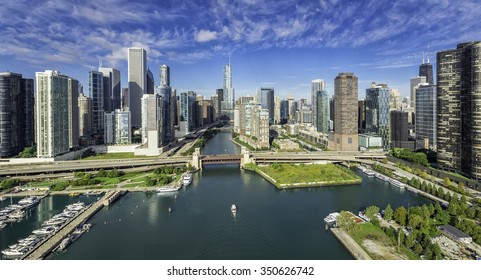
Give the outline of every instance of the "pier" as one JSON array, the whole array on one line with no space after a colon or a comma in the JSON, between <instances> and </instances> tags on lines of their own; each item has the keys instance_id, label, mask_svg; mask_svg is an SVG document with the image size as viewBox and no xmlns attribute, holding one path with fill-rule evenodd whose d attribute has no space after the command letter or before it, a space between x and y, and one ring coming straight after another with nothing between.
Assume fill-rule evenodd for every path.
<instances>
[{"instance_id":1,"label":"pier","mask_svg":"<svg viewBox=\"0 0 481 280\"><path fill-rule=\"evenodd\" d=\"M109 191L104 197L102 200L102 202L104 206L108 206L116 200L120 195L124 195L126 192L126 190L112 190L114 191Z\"/></svg>"},{"instance_id":2,"label":"pier","mask_svg":"<svg viewBox=\"0 0 481 280\"><path fill-rule=\"evenodd\" d=\"M76 227L85 222L92 216L101 209L104 205L104 199L101 199L93 204L87 209L74 218L56 233L48 237L43 241L39 243L36 247L22 257L21 259L34 260L43 258L59 245L61 241L69 235Z\"/></svg>"},{"instance_id":3,"label":"pier","mask_svg":"<svg viewBox=\"0 0 481 280\"><path fill-rule=\"evenodd\" d=\"M331 231L334 235L343 245L351 254L355 259L360 260L372 260L372 259L362 248L359 244L357 244L355 240L351 238L347 232L341 229L337 228L330 228Z\"/></svg>"}]
</instances>

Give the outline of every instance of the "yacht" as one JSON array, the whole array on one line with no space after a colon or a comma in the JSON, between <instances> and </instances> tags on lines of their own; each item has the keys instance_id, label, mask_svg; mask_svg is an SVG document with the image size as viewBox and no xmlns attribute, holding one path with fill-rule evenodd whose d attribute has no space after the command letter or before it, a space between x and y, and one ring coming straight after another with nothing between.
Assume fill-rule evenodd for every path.
<instances>
[{"instance_id":1,"label":"yacht","mask_svg":"<svg viewBox=\"0 0 481 280\"><path fill-rule=\"evenodd\" d=\"M2 202L6 200L6 198L2 196L1 198L0 196L0 202Z\"/></svg>"},{"instance_id":2,"label":"yacht","mask_svg":"<svg viewBox=\"0 0 481 280\"><path fill-rule=\"evenodd\" d=\"M66 249L66 248L71 242L70 237L67 237L63 239L59 245L56 250L58 251L62 251Z\"/></svg>"},{"instance_id":3,"label":"yacht","mask_svg":"<svg viewBox=\"0 0 481 280\"><path fill-rule=\"evenodd\" d=\"M335 212L331 213L327 216L324 218L324 222L328 224L332 224L336 222L337 220L337 218L340 214L338 212Z\"/></svg>"},{"instance_id":4,"label":"yacht","mask_svg":"<svg viewBox=\"0 0 481 280\"><path fill-rule=\"evenodd\" d=\"M182 182L183 186L187 186L191 184L192 183L192 179L193 177L191 173L186 173L183 177Z\"/></svg>"},{"instance_id":5,"label":"yacht","mask_svg":"<svg viewBox=\"0 0 481 280\"><path fill-rule=\"evenodd\" d=\"M57 231L57 228L53 226L47 226L33 231L31 232L37 235L48 235L53 233Z\"/></svg>"},{"instance_id":6,"label":"yacht","mask_svg":"<svg viewBox=\"0 0 481 280\"><path fill-rule=\"evenodd\" d=\"M0 222L0 230L6 227L7 225L7 224L1 221Z\"/></svg>"},{"instance_id":7,"label":"yacht","mask_svg":"<svg viewBox=\"0 0 481 280\"><path fill-rule=\"evenodd\" d=\"M31 208L35 206L40 203L40 198L36 196L31 196L33 197L28 197L21 199L18 203L18 205L22 206L22 208L26 210Z\"/></svg>"},{"instance_id":8,"label":"yacht","mask_svg":"<svg viewBox=\"0 0 481 280\"><path fill-rule=\"evenodd\" d=\"M393 185L402 189L406 188L405 187L405 183L404 185L403 183L398 181L398 180L393 179L389 179L389 183Z\"/></svg>"},{"instance_id":9,"label":"yacht","mask_svg":"<svg viewBox=\"0 0 481 280\"><path fill-rule=\"evenodd\" d=\"M388 181L389 179L390 178L384 175L379 173L375 173L375 177L383 181Z\"/></svg>"},{"instance_id":10,"label":"yacht","mask_svg":"<svg viewBox=\"0 0 481 280\"><path fill-rule=\"evenodd\" d=\"M27 253L28 252L28 248L22 247L17 247L19 248L11 249L11 248L0 251L6 256L13 257L19 257Z\"/></svg>"},{"instance_id":11,"label":"yacht","mask_svg":"<svg viewBox=\"0 0 481 280\"><path fill-rule=\"evenodd\" d=\"M358 216L362 219L367 222L371 221L370 220L365 214L365 211L359 211Z\"/></svg>"},{"instance_id":12,"label":"yacht","mask_svg":"<svg viewBox=\"0 0 481 280\"><path fill-rule=\"evenodd\" d=\"M15 211L9 214L8 217L14 219L21 219L26 216L26 212L24 211L18 210L16 211Z\"/></svg>"},{"instance_id":13,"label":"yacht","mask_svg":"<svg viewBox=\"0 0 481 280\"><path fill-rule=\"evenodd\" d=\"M173 192L177 191L182 187L180 186L161 186L163 187L159 187L155 190L159 193Z\"/></svg>"},{"instance_id":14,"label":"yacht","mask_svg":"<svg viewBox=\"0 0 481 280\"><path fill-rule=\"evenodd\" d=\"M235 204L232 204L231 209L232 213L236 214L235 213L237 212L237 208Z\"/></svg>"}]
</instances>

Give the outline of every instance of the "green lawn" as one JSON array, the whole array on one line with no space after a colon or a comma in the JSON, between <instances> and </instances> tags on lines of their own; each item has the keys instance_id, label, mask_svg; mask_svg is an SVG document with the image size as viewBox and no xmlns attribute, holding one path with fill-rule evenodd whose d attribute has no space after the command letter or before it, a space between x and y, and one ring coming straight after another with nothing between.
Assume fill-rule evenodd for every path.
<instances>
[{"instance_id":1,"label":"green lawn","mask_svg":"<svg viewBox=\"0 0 481 280\"><path fill-rule=\"evenodd\" d=\"M99 154L95 156L92 156L81 159L84 160L98 160L107 159L105 160L112 159L119 159L138 158L146 158L146 156L135 156L133 152L123 152L121 153L115 153Z\"/></svg>"},{"instance_id":2,"label":"green lawn","mask_svg":"<svg viewBox=\"0 0 481 280\"><path fill-rule=\"evenodd\" d=\"M362 179L352 171L344 167L333 164L301 164L297 165L291 164L271 164L273 165L259 166L259 169L275 180L276 180L278 184L289 184L304 183L319 182L323 185L333 185L341 183L360 183Z\"/></svg>"},{"instance_id":3,"label":"green lawn","mask_svg":"<svg viewBox=\"0 0 481 280\"><path fill-rule=\"evenodd\" d=\"M371 223L364 223L362 224L358 224L357 230L348 233L367 253L368 253L372 259L401 259L401 255L403 259L407 259L414 260L419 259L414 253L401 246L399 252L397 249L397 244L390 239L384 232L383 230L375 226ZM370 248L366 248L366 239L371 244L376 244L369 247Z\"/></svg>"}]
</instances>

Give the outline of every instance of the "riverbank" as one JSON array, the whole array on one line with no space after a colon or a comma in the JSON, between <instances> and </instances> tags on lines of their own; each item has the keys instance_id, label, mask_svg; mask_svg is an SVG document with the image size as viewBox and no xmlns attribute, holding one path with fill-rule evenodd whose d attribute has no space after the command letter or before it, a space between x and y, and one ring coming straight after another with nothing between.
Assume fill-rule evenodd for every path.
<instances>
[{"instance_id":1,"label":"riverbank","mask_svg":"<svg viewBox=\"0 0 481 280\"><path fill-rule=\"evenodd\" d=\"M363 180L349 169L333 164L301 164L297 165L291 164L277 164L261 166L258 166L254 164L247 164L244 168L248 170L254 171L279 189L292 188L314 187L346 185L360 184Z\"/></svg>"}]
</instances>

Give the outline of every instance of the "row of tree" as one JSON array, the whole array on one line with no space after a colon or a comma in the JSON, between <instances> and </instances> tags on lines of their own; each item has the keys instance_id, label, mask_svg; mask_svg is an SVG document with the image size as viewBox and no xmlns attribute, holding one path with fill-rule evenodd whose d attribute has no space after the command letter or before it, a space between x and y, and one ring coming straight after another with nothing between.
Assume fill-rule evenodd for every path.
<instances>
[{"instance_id":1,"label":"row of tree","mask_svg":"<svg viewBox=\"0 0 481 280\"><path fill-rule=\"evenodd\" d=\"M389 177L391 177L393 176L393 172L392 170L381 165L377 163L374 163L372 167L374 171L378 172L385 175Z\"/></svg>"},{"instance_id":2,"label":"row of tree","mask_svg":"<svg viewBox=\"0 0 481 280\"><path fill-rule=\"evenodd\" d=\"M389 151L390 155L394 157L408 161L417 164L425 166L429 166L429 163L427 157L425 153L419 152L416 153L404 148L396 148Z\"/></svg>"}]
</instances>

